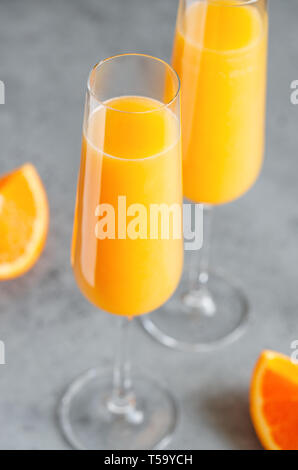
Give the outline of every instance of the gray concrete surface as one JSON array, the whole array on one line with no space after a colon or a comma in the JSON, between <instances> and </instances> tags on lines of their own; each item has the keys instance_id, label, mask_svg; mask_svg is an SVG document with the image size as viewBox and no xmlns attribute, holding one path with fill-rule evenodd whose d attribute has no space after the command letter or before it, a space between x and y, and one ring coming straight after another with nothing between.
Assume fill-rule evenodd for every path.
<instances>
[{"instance_id":1,"label":"gray concrete surface","mask_svg":"<svg viewBox=\"0 0 298 470\"><path fill-rule=\"evenodd\" d=\"M91 65L100 59L119 52L132 51L147 52L169 60L177 4L177 0L0 0L0 40L1 56L0 79L6 83L6 104L0 107L0 171L5 172L27 161L35 163L43 178L48 192L51 209L51 222L48 243L40 261L29 274L17 280L0 284L0 339L5 342L7 365L0 365L0 449L63 449L68 448L59 431L56 416L57 404L67 384L78 374L93 365L110 367L112 363L115 318L94 308L81 296L74 282L69 263L69 253L77 172L79 163L82 118L86 78ZM290 104L290 82L298 78L297 57L298 37L297 32L298 2L294 0L270 0L270 47L268 79L268 107L266 159L262 174L254 188L240 200L217 210L213 258L241 282L251 300L254 317L247 334L238 342L219 351L206 354L187 354L170 351L157 344L135 324L133 346L136 365L168 383L180 405L181 418L170 447L178 449L261 449L249 419L248 404L248 386L253 365L262 348L273 348L289 354L291 341L298 338L297 246L298 216L297 200L298 194L297 176L298 108Z\"/></svg>"}]
</instances>

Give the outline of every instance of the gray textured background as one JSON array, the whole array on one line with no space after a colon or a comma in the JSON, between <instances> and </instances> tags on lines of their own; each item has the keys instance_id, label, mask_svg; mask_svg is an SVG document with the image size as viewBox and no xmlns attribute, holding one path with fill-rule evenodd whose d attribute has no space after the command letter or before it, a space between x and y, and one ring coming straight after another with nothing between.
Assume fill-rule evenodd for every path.
<instances>
[{"instance_id":1,"label":"gray textured background","mask_svg":"<svg viewBox=\"0 0 298 470\"><path fill-rule=\"evenodd\" d=\"M35 163L47 187L51 209L50 233L46 249L40 261L29 274L18 280L0 284L0 339L5 342L7 366L0 366L0 449L68 449L57 427L56 408L65 386L78 374L93 365L112 366L112 342L115 318L98 311L87 303L76 287L69 264L69 252L77 171L79 163L82 118L86 78L90 67L101 58L125 51L144 51L169 60L178 0L0 0L0 40L1 56L0 79L6 83L6 104L0 107L1 173L29 161ZM270 52L269 56L267 142L266 159L262 174L254 188L240 200L218 210L213 254L217 261L242 282L253 306L254 320L245 337L240 341L218 352L194 355L170 351L155 343L135 324L133 349L137 350L137 364L168 383L180 404L181 418L170 448L185 449L260 449L248 414L248 388L251 371L259 352L264 348L273 348L289 354L291 341L298 338L297 243L298 221L297 149L298 135L298 108L290 104L290 82L298 77L297 54L298 35L297 30L298 0L270 0Z\"/></svg>"}]
</instances>

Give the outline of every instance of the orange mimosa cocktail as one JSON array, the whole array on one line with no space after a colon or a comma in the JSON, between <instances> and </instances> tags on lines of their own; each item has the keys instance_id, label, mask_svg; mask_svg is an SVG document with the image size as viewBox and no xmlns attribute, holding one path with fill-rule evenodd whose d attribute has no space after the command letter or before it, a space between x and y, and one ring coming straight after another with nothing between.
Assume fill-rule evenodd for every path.
<instances>
[{"instance_id":1,"label":"orange mimosa cocktail","mask_svg":"<svg viewBox=\"0 0 298 470\"><path fill-rule=\"evenodd\" d=\"M216 0L212 1L194 1L189 3L182 15L182 8L178 16L173 53L173 64L181 80L184 195L193 201L211 204L218 204L228 202L239 197L255 182L260 170L263 156L267 34L267 15L252 4L234 0Z\"/></svg>"},{"instance_id":2,"label":"orange mimosa cocktail","mask_svg":"<svg viewBox=\"0 0 298 470\"><path fill-rule=\"evenodd\" d=\"M256 181L262 165L264 149L266 76L267 34L268 27L267 0L180 0L174 39L172 63L181 80L181 103L183 186L184 196L194 203L201 203L204 209L204 241L198 256L198 269L194 269L192 262L189 277L189 284L184 288L174 316L168 308L168 315L158 316L155 312L142 320L145 327L157 340L168 346L186 351L207 351L236 338L244 331L249 312L247 299L233 282L228 281L220 270L209 270L210 236L212 206L231 202L243 195Z\"/></svg>"},{"instance_id":3,"label":"orange mimosa cocktail","mask_svg":"<svg viewBox=\"0 0 298 470\"><path fill-rule=\"evenodd\" d=\"M183 257L182 238L154 239L150 238L150 208L152 204L180 204L182 195L179 124L174 114L168 108L161 108L160 101L138 96L127 96L110 100L98 108L91 114L83 135L81 165L74 227L73 250L73 266L76 279L85 296L96 305L111 313L132 316L142 314L155 309L165 302L175 289L181 274ZM105 227L113 230L112 238L99 239L95 236L96 218L96 209L99 204L110 204L115 211L115 226ZM145 217L145 208L148 220L139 222L144 227L135 227L139 232L138 238L133 239L119 227L119 223L125 216L123 211L128 213L127 224L132 220L132 216ZM143 205L142 214L138 207L134 213L133 204ZM133 213L128 211L131 205Z\"/></svg>"},{"instance_id":4,"label":"orange mimosa cocktail","mask_svg":"<svg viewBox=\"0 0 298 470\"><path fill-rule=\"evenodd\" d=\"M128 331L134 317L150 312L165 303L173 293L180 279L183 261L182 200L182 168L180 130L180 84L178 76L172 67L160 59L143 54L129 53L111 57L96 64L91 71L87 86L83 129L81 159L77 190L71 254L72 266L77 283L84 296L97 307L114 316L109 323L120 327L115 342L115 356L113 374L92 368L70 385L63 398L60 409L60 422L66 438L75 449L85 450L124 449L149 449L163 447L173 433L177 415L175 402L170 392L156 381L138 374L132 377L128 351ZM95 344L102 345L102 337L109 346L112 329L102 329Z\"/></svg>"}]
</instances>

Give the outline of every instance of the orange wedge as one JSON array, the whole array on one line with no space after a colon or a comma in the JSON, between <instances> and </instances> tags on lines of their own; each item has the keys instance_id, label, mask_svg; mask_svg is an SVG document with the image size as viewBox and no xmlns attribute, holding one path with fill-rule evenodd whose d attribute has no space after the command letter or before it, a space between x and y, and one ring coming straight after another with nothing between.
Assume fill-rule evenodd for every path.
<instances>
[{"instance_id":1,"label":"orange wedge","mask_svg":"<svg viewBox=\"0 0 298 470\"><path fill-rule=\"evenodd\" d=\"M0 280L6 280L14 278L23 274L31 268L39 257L44 247L48 230L49 213L47 197L43 184L34 166L30 164L25 164L24 166L0 178Z\"/></svg>"},{"instance_id":2,"label":"orange wedge","mask_svg":"<svg viewBox=\"0 0 298 470\"><path fill-rule=\"evenodd\" d=\"M291 361L291 358L273 351L263 351L258 360L253 373L250 392L250 405L251 417L257 434L264 448L268 450L298 450L298 365Z\"/></svg>"}]
</instances>

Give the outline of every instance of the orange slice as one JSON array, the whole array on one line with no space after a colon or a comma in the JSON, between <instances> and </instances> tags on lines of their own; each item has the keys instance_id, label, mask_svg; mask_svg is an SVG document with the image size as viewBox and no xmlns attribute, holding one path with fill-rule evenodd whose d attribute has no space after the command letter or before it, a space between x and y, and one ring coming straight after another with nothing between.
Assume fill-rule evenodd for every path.
<instances>
[{"instance_id":1,"label":"orange slice","mask_svg":"<svg viewBox=\"0 0 298 470\"><path fill-rule=\"evenodd\" d=\"M30 164L25 165L9 174L3 176L0 180L0 280L6 280L14 278L23 274L31 268L39 257L43 249L45 243L48 230L49 212L47 198L45 190L41 180L34 166Z\"/></svg>"},{"instance_id":2,"label":"orange slice","mask_svg":"<svg viewBox=\"0 0 298 470\"><path fill-rule=\"evenodd\" d=\"M298 365L292 362L290 358L286 356L273 351L263 351L258 360L253 373L250 392L250 405L251 417L257 434L264 448L270 450L298 450Z\"/></svg>"}]
</instances>

